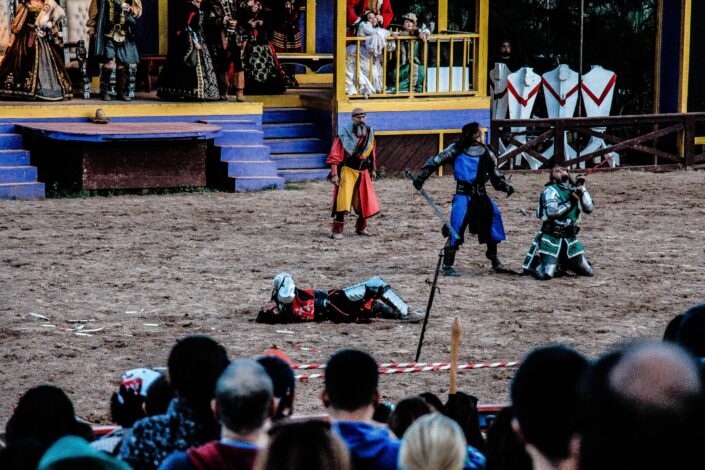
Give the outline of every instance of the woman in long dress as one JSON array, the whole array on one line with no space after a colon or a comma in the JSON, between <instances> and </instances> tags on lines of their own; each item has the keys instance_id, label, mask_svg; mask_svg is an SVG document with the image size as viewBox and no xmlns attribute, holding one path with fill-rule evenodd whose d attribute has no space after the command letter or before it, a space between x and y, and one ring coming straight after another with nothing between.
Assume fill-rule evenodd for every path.
<instances>
[{"instance_id":1,"label":"woman in long dress","mask_svg":"<svg viewBox=\"0 0 705 470\"><path fill-rule=\"evenodd\" d=\"M388 51L392 52L396 50L396 54L391 60L388 69L387 93L396 93L397 82L396 55L400 56L399 57L399 92L409 92L410 84L413 83L414 92L419 93L423 92L423 88L425 77L425 71L422 59L423 44L430 35L430 29L423 27L420 30L417 26L417 18L415 14L408 13L402 17L404 21L401 35L415 37L413 41L409 39L391 41ZM413 61L413 78L411 67ZM395 38L400 34L394 33ZM400 45L397 51L397 42Z\"/></svg>"},{"instance_id":2,"label":"woman in long dress","mask_svg":"<svg viewBox=\"0 0 705 470\"><path fill-rule=\"evenodd\" d=\"M179 22L176 32L169 42L169 48L166 62L159 76L157 84L157 96L166 99L181 99L199 101L220 100L221 96L212 60L204 40L203 25L204 18L200 8L201 0L189 0L183 6L183 11L175 15Z\"/></svg>"},{"instance_id":3,"label":"woman in long dress","mask_svg":"<svg viewBox=\"0 0 705 470\"><path fill-rule=\"evenodd\" d=\"M286 89L285 75L278 61L274 47L270 40L273 23L271 10L264 8L260 0L247 0L247 8L243 9L240 24L245 29L244 50L243 58L245 71L245 87L247 94L276 94L283 93Z\"/></svg>"},{"instance_id":4,"label":"woman in long dress","mask_svg":"<svg viewBox=\"0 0 705 470\"><path fill-rule=\"evenodd\" d=\"M4 59L0 65L0 99L14 99L58 101L72 98L72 89L70 79L63 62L63 55L60 48L61 42L58 33L58 25L66 16L64 10L53 0L23 0L18 5L11 29L10 45Z\"/></svg>"},{"instance_id":5,"label":"woman in long dress","mask_svg":"<svg viewBox=\"0 0 705 470\"><path fill-rule=\"evenodd\" d=\"M383 89L383 67L382 63L389 31L381 27L379 17L371 11L367 11L365 15L366 20L361 22L358 28L357 36L366 38L362 41L358 41L347 46L346 53L346 95L361 94L367 97L372 94L381 93ZM359 70L357 65L358 48L359 46Z\"/></svg>"}]
</instances>

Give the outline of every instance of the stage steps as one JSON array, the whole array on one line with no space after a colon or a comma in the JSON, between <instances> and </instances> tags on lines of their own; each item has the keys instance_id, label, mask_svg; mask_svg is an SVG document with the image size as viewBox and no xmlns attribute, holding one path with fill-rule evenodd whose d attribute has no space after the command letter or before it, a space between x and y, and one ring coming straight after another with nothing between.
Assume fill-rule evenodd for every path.
<instances>
[{"instance_id":1,"label":"stage steps","mask_svg":"<svg viewBox=\"0 0 705 470\"><path fill-rule=\"evenodd\" d=\"M269 146L264 145L264 133L257 122L245 120L209 119L197 122L220 126L223 130L215 137L213 149L209 153L209 167L213 169L208 174L209 185L214 184L229 190L238 192L245 191L255 191L269 189L284 189L284 179L278 175L276 163L271 159Z\"/></svg>"},{"instance_id":2,"label":"stage steps","mask_svg":"<svg viewBox=\"0 0 705 470\"><path fill-rule=\"evenodd\" d=\"M326 143L319 138L321 131L314 121L311 111L304 108L265 108L262 117L262 127L264 135L264 144L269 147L271 157L278 169L278 174L288 182L325 179L329 173L329 169L325 162L328 150Z\"/></svg>"},{"instance_id":3,"label":"stage steps","mask_svg":"<svg viewBox=\"0 0 705 470\"><path fill-rule=\"evenodd\" d=\"M0 123L0 199L17 199L28 200L45 198L45 185L37 181L37 168L30 165L30 156L29 151L22 149L22 136L14 133L14 124L8 123Z\"/></svg>"}]
</instances>

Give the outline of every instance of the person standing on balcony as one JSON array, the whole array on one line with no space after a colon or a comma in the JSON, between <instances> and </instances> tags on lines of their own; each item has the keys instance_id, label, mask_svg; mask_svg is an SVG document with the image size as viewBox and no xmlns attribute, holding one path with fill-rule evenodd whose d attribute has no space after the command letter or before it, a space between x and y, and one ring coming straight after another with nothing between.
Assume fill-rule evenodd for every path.
<instances>
[{"instance_id":1,"label":"person standing on balcony","mask_svg":"<svg viewBox=\"0 0 705 470\"><path fill-rule=\"evenodd\" d=\"M426 162L419 173L414 178L414 187L420 190L428 177L442 165L448 163L454 165L454 176L456 180L456 191L452 205L450 222L458 238L454 235L450 235L450 239L444 250L443 275L456 277L460 275L453 267L457 250L464 241L464 232L467 228L470 233L477 234L479 243L487 245L486 256L491 262L493 269L498 272L506 272L497 254L497 244L506 238L500 212L493 200L487 194L485 186L488 180L496 190L504 192L509 196L515 191L497 168L497 161L494 151L484 143L482 130L476 121L465 125L462 130L462 135L457 141Z\"/></svg>"},{"instance_id":2,"label":"person standing on balcony","mask_svg":"<svg viewBox=\"0 0 705 470\"><path fill-rule=\"evenodd\" d=\"M358 217L355 228L358 235L367 236L371 235L367 228L367 219L379 213L379 205L372 181L376 176L376 163L374 130L365 123L366 113L360 108L355 108L352 113L352 122L342 128L333 143L331 151L326 161L331 167L330 179L334 186L334 200L332 210L333 221L331 239L338 240L343 238L345 218L353 207Z\"/></svg>"},{"instance_id":3,"label":"person standing on balcony","mask_svg":"<svg viewBox=\"0 0 705 470\"><path fill-rule=\"evenodd\" d=\"M98 64L102 63L100 74L100 98L105 101L110 101L109 89L112 73L116 68L116 91L118 100L131 101L134 94L137 66L140 60L135 38L135 29L136 21L142 14L141 0L91 0L89 8L89 17L86 24L90 41L90 47L92 66L94 70L98 68Z\"/></svg>"},{"instance_id":4,"label":"person standing on balcony","mask_svg":"<svg viewBox=\"0 0 705 470\"><path fill-rule=\"evenodd\" d=\"M367 99L371 94L381 93L383 89L383 57L390 32L381 27L381 17L373 12L368 10L365 15L365 21L359 23L357 36L366 38L347 46L346 53L346 70L345 74L346 86L346 94L350 95L359 94L364 95Z\"/></svg>"},{"instance_id":5,"label":"person standing on balcony","mask_svg":"<svg viewBox=\"0 0 705 470\"><path fill-rule=\"evenodd\" d=\"M397 60L395 55L388 63L388 70L387 93L397 93L397 74L399 77L399 82L398 91L403 92L408 92L410 88L410 81L414 83L414 92L419 93L423 91L423 86L425 78L425 71L421 57L420 49L423 41L424 43L430 35L430 30L424 27L420 30L417 26L417 16L413 13L407 13L401 18L404 20L401 35L414 37L417 40L402 40L398 41L394 40L390 40L388 50L394 52L399 44L398 50L395 52L399 57L399 66L398 73L396 66ZM398 37L401 33L394 32L392 35L394 39ZM412 61L414 65L412 79L411 66Z\"/></svg>"}]
</instances>

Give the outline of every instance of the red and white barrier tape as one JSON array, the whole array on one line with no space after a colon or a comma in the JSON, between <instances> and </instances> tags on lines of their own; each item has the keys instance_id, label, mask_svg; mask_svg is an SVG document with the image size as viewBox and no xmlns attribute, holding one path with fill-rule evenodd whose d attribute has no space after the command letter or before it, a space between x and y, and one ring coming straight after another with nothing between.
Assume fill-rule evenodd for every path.
<instances>
[{"instance_id":1,"label":"red and white barrier tape","mask_svg":"<svg viewBox=\"0 0 705 470\"><path fill-rule=\"evenodd\" d=\"M379 375L406 373L413 373L450 370L451 364L446 362L432 363L395 363L394 362L380 364ZM509 361L507 362L479 363L475 364L470 363L458 364L458 370L471 369L498 368L511 368L519 365L519 361ZM305 364L301 365L293 365L292 368L300 370L320 370L325 369L325 365L321 364ZM295 376L297 380L307 380L325 377L323 373L314 373L312 374L304 374Z\"/></svg>"}]
</instances>

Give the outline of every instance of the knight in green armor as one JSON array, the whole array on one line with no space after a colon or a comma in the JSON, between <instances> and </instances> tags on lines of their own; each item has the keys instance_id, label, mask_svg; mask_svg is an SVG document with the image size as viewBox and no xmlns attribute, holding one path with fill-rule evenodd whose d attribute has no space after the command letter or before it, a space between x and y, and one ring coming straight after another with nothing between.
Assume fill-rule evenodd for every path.
<instances>
[{"instance_id":1,"label":"knight in green armor","mask_svg":"<svg viewBox=\"0 0 705 470\"><path fill-rule=\"evenodd\" d=\"M552 279L556 274L565 271L571 271L579 275L592 276L594 271L585 256L582 243L576 238L580 229L577 225L581 212L591 213L594 208L592 199L585 186L585 178L579 174L574 181L566 168L556 166L552 169L549 182L545 187L540 197L537 209L537 217L543 221L541 229L533 241L523 265L524 272L542 280Z\"/></svg>"}]
</instances>

